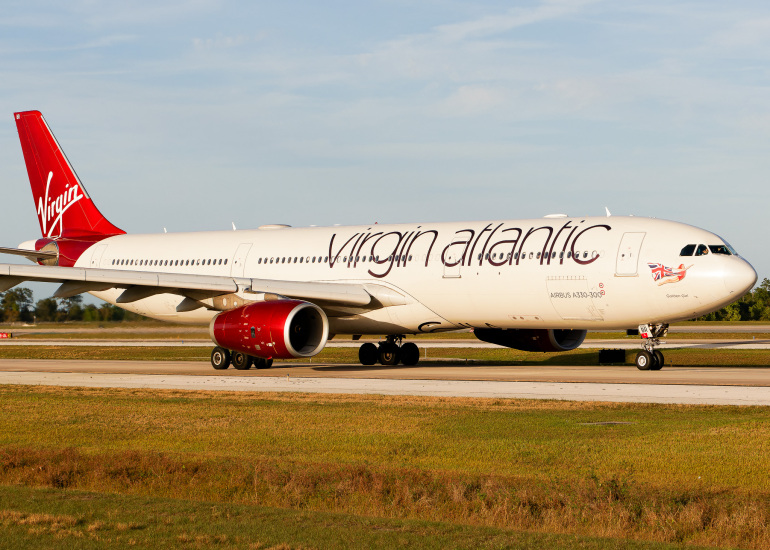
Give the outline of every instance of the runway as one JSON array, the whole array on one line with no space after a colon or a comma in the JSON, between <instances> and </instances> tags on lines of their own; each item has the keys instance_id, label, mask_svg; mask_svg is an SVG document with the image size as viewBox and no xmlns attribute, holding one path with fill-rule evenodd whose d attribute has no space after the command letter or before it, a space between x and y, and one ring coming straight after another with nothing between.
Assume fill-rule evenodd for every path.
<instances>
[{"instance_id":1,"label":"runway","mask_svg":"<svg viewBox=\"0 0 770 550\"><path fill-rule=\"evenodd\" d=\"M214 345L210 339L94 339L37 339L21 338L0 341L0 346L50 346L73 347L194 347L210 348ZM678 339L661 342L660 349L692 348L715 349L770 349L770 340L766 339ZM417 339L410 340L422 348L449 348L500 349L498 345L471 339ZM636 339L592 339L583 341L579 349L640 349L640 341ZM355 341L347 340L332 340L326 344L325 348L357 348L366 341L377 342L377 340L363 340Z\"/></svg>"},{"instance_id":2,"label":"runway","mask_svg":"<svg viewBox=\"0 0 770 550\"><path fill-rule=\"evenodd\" d=\"M631 366L611 367L544 367L437 365L420 365L413 367L392 367L351 365L297 364L278 363L270 370L214 371L207 362L163 361L70 361L2 359L0 363L0 384L143 388L220 391L348 393L356 394L421 395L458 397L514 398L625 402L732 405L770 405L770 368L674 367L655 372L638 370Z\"/></svg>"}]
</instances>

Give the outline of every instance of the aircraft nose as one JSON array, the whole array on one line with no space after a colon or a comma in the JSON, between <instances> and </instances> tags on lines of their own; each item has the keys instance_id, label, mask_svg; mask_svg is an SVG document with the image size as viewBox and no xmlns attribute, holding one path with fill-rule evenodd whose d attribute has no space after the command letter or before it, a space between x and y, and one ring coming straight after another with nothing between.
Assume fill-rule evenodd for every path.
<instances>
[{"instance_id":1,"label":"aircraft nose","mask_svg":"<svg viewBox=\"0 0 770 550\"><path fill-rule=\"evenodd\" d=\"M742 296L753 288L758 278L756 271L749 263L741 258L739 262L737 262L728 269L724 281L726 287L729 293L737 297Z\"/></svg>"}]
</instances>

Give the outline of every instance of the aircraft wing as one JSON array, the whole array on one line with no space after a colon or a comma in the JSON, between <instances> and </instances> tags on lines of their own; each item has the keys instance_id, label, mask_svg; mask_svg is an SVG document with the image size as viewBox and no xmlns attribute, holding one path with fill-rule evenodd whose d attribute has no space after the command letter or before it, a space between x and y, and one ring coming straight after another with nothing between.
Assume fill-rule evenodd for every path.
<instances>
[{"instance_id":1,"label":"aircraft wing","mask_svg":"<svg viewBox=\"0 0 770 550\"><path fill-rule=\"evenodd\" d=\"M26 281L61 283L54 296L64 298L91 291L102 291L114 288L125 289L116 303L128 303L160 293L177 294L185 298L178 311L196 309L203 306L212 307L211 299L241 291L256 293L267 293L314 302L321 302L330 306L383 308L383 300L378 301L362 284L319 282L288 281L174 273L35 265L0 264L0 293ZM392 293L382 287L385 302L392 301Z\"/></svg>"}]
</instances>

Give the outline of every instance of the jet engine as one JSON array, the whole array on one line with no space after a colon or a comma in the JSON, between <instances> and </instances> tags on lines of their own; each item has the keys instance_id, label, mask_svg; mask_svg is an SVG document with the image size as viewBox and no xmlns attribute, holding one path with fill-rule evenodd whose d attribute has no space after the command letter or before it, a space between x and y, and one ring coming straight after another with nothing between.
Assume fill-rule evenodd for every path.
<instances>
[{"instance_id":1,"label":"jet engine","mask_svg":"<svg viewBox=\"0 0 770 550\"><path fill-rule=\"evenodd\" d=\"M587 330L555 329L474 329L474 333L479 340L524 351L559 352L572 350L581 345L587 333Z\"/></svg>"},{"instance_id":2,"label":"jet engine","mask_svg":"<svg viewBox=\"0 0 770 550\"><path fill-rule=\"evenodd\" d=\"M253 303L220 313L211 320L210 327L210 334L213 341L223 348L244 353L255 357L283 359L314 356L323 349L328 339L329 325L325 314L317 305L297 300L284 299Z\"/></svg>"}]
</instances>

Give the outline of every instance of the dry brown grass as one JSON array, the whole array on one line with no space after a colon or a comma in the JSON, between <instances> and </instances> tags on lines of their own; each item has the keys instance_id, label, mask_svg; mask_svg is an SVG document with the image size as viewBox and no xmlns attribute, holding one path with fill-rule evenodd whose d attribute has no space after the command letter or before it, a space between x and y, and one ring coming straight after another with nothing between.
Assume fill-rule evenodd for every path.
<instances>
[{"instance_id":1,"label":"dry brown grass","mask_svg":"<svg viewBox=\"0 0 770 550\"><path fill-rule=\"evenodd\" d=\"M446 521L532 531L564 533L621 538L627 537L664 542L687 542L709 545L730 545L759 549L770 548L770 500L765 494L732 494L705 488L674 491L642 485L626 477L588 477L579 481L551 479L546 481L489 475L461 475L457 473L358 465L290 463L284 461L198 460L157 453L128 452L113 454L86 455L70 448L64 451L17 448L0 451L0 482L38 486L243 503L311 510L328 510L362 515ZM67 533L81 520L73 517L27 516L7 511L0 514L0 522L9 521ZM178 542L198 546L215 542L191 536ZM109 528L119 531L138 529L141 525L117 523ZM99 532L105 525L88 526L87 532Z\"/></svg>"}]
</instances>

